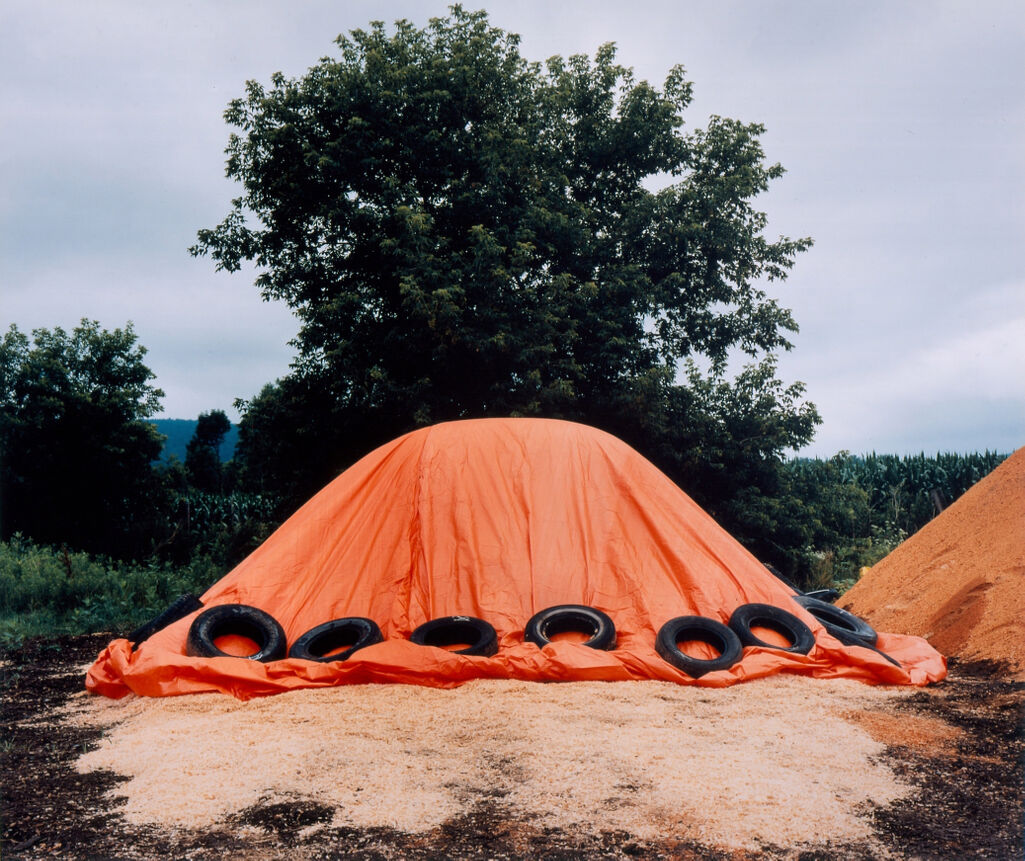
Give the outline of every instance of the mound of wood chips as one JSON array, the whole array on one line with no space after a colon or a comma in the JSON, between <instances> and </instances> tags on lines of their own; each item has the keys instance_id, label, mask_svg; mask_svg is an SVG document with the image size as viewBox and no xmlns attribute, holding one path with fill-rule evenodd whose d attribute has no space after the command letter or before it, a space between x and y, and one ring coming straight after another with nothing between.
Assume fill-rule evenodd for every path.
<instances>
[{"instance_id":1,"label":"mound of wood chips","mask_svg":"<svg viewBox=\"0 0 1025 861\"><path fill-rule=\"evenodd\" d=\"M112 792L128 799L119 809L131 824L201 828L229 823L234 814L258 804L309 799L336 809L332 826L385 827L416 833L429 830L489 799L542 826L603 831L621 829L642 839L683 838L722 848L755 849L763 845L791 846L872 838L868 815L910 792L881 760L883 736L892 744L901 722L887 717L895 700L914 694L914 689L871 687L852 681L776 676L721 690L652 682L542 684L511 681L474 681L452 691L400 685L355 686L300 691L244 702L216 694L155 699L78 697L68 721L107 727L102 745L79 759L79 771L109 770L130 778ZM918 736L930 741L930 727L914 726ZM948 743L942 732L933 741Z\"/></svg>"},{"instance_id":2,"label":"mound of wood chips","mask_svg":"<svg viewBox=\"0 0 1025 861\"><path fill-rule=\"evenodd\" d=\"M1015 676L1025 679L1025 448L1020 449L865 574L837 603L870 622L877 630L925 637L940 652L965 659L997 661L1006 664Z\"/></svg>"}]
</instances>

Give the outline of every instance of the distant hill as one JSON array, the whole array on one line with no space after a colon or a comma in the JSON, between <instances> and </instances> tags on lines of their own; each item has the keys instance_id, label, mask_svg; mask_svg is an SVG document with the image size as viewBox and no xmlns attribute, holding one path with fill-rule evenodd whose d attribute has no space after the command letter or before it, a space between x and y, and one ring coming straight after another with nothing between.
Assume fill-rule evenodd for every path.
<instances>
[{"instance_id":1,"label":"distant hill","mask_svg":"<svg viewBox=\"0 0 1025 861\"><path fill-rule=\"evenodd\" d=\"M197 420L175 419L157 419L150 422L157 427L158 432L167 437L161 456L161 460L168 461L173 454L184 464L187 445L194 433L197 424ZM220 450L221 460L226 462L232 458L238 437L238 426L233 423Z\"/></svg>"}]
</instances>

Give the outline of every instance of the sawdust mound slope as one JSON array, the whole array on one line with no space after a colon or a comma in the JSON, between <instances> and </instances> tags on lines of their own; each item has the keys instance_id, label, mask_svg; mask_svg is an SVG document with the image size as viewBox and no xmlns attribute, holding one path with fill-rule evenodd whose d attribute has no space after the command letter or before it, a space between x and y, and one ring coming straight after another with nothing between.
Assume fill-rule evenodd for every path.
<instances>
[{"instance_id":1,"label":"sawdust mound slope","mask_svg":"<svg viewBox=\"0 0 1025 861\"><path fill-rule=\"evenodd\" d=\"M719 687L780 672L898 684L925 684L945 676L944 659L921 638L881 635L878 647L901 664L897 667L873 649L843 646L792 599L792 594L658 469L615 437L580 424L540 419L488 419L441 424L409 434L372 452L316 495L255 552L202 596L204 605L247 604L271 614L282 625L289 645L315 627L342 617L368 617L380 626L385 641L358 650L346 660L328 663L290 658L266 662L229 657L198 658L186 655L186 636L198 611L163 629L134 650L124 638L111 643L87 674L87 689L115 697L131 692L154 696L220 690L244 699L295 688L373 682L402 682L448 688L478 677L534 681L655 679ZM815 644L806 655L765 647L746 648L739 662L695 679L663 660L654 649L658 630L676 616L699 615L726 623L736 608L747 603L773 604L799 617L815 634ZM524 638L525 625L536 612L560 604L584 604L606 612L616 626L617 646L607 652L559 639L540 648ZM467 655L410 642L410 632L430 620L453 615L479 617L496 628L499 650L492 656Z\"/></svg>"},{"instance_id":2,"label":"sawdust mound slope","mask_svg":"<svg viewBox=\"0 0 1025 861\"><path fill-rule=\"evenodd\" d=\"M1017 672L1025 672L1025 448L1021 448L940 514L876 565L841 599L841 605L879 627L926 638L940 651L966 659L985 659L1003 662Z\"/></svg>"}]
</instances>

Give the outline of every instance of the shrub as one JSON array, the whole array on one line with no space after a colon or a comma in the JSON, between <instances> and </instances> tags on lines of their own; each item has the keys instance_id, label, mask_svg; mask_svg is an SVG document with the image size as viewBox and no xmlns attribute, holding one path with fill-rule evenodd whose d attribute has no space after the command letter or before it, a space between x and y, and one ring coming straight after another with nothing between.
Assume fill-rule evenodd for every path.
<instances>
[{"instance_id":1,"label":"shrub","mask_svg":"<svg viewBox=\"0 0 1025 861\"><path fill-rule=\"evenodd\" d=\"M224 569L205 557L199 557L180 567L156 562L144 564L124 563L58 548L37 545L15 534L9 542L0 542L0 645L10 645L25 636L92 633L105 631L124 633L151 618L183 592L201 593L224 574Z\"/></svg>"}]
</instances>

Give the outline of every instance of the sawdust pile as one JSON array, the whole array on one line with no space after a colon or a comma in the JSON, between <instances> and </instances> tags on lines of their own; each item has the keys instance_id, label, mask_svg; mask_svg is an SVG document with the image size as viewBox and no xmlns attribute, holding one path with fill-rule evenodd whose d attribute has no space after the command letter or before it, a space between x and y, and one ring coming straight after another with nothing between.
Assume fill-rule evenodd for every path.
<instances>
[{"instance_id":1,"label":"sawdust pile","mask_svg":"<svg viewBox=\"0 0 1025 861\"><path fill-rule=\"evenodd\" d=\"M837 603L870 622L877 630L923 636L940 652L966 659L987 659L1006 663L1015 675L1025 675L1025 448L1021 449L866 573Z\"/></svg>"},{"instance_id":2,"label":"sawdust pile","mask_svg":"<svg viewBox=\"0 0 1025 861\"><path fill-rule=\"evenodd\" d=\"M779 676L716 690L654 682L544 684L513 681L475 681L451 691L400 685L356 686L298 691L243 703L222 695L159 698L78 698L71 721L108 727L101 746L79 759L79 771L108 770L130 777L112 792L128 799L121 811L131 824L230 828L232 815L258 804L311 800L336 809L332 827L386 827L413 833L429 831L487 799L519 819L562 829L624 830L643 840L674 836L725 848L754 849L765 843L788 846L821 844L825 840L871 840L870 811L910 792L878 757L884 751L878 726L890 703L912 694L911 689L870 687L853 681Z\"/></svg>"}]
</instances>

